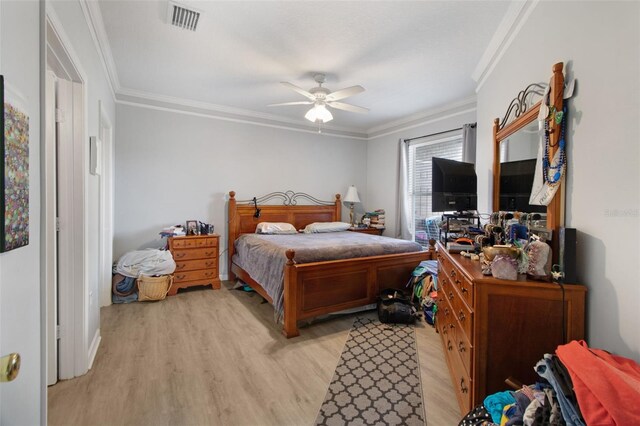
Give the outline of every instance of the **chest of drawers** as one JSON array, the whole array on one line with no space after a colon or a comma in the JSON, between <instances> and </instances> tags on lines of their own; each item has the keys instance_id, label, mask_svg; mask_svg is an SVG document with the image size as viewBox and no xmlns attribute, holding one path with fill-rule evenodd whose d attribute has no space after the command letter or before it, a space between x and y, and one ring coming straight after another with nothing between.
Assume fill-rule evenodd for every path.
<instances>
[{"instance_id":1,"label":"chest of drawers","mask_svg":"<svg viewBox=\"0 0 640 426\"><path fill-rule=\"evenodd\" d=\"M571 340L584 338L585 301L586 287L574 284L564 284L563 288L556 284L528 280L524 276L516 281L501 280L482 275L479 262L450 253L439 242L436 246L438 263L438 310L436 316L436 326L441 338L448 366L462 414L481 402L486 396L505 389L504 380L511 376L524 383L532 383L537 381L533 366L546 353L553 353L557 346Z\"/></svg>"},{"instance_id":2,"label":"chest of drawers","mask_svg":"<svg viewBox=\"0 0 640 426\"><path fill-rule=\"evenodd\" d=\"M219 235L215 234L210 235L173 237L169 238L169 248L176 264L176 269L174 273L174 280L169 295L175 295L179 289L197 285L211 285L213 289L219 289L221 285L219 277Z\"/></svg>"}]
</instances>

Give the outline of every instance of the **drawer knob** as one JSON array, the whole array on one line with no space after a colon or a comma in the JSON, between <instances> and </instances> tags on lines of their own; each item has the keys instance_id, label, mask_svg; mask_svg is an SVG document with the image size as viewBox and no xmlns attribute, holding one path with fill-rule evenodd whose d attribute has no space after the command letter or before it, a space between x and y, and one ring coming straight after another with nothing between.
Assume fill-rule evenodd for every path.
<instances>
[{"instance_id":1,"label":"drawer knob","mask_svg":"<svg viewBox=\"0 0 640 426\"><path fill-rule=\"evenodd\" d=\"M206 272L205 275L206 277L210 277L214 274L211 272Z\"/></svg>"},{"instance_id":2,"label":"drawer knob","mask_svg":"<svg viewBox=\"0 0 640 426\"><path fill-rule=\"evenodd\" d=\"M455 270L452 269L450 272L450 276L453 277L455 277L456 273Z\"/></svg>"},{"instance_id":3,"label":"drawer knob","mask_svg":"<svg viewBox=\"0 0 640 426\"><path fill-rule=\"evenodd\" d=\"M448 297L451 302L454 298L454 295L452 291L450 291Z\"/></svg>"},{"instance_id":4,"label":"drawer knob","mask_svg":"<svg viewBox=\"0 0 640 426\"><path fill-rule=\"evenodd\" d=\"M207 256L210 256L214 254L214 252L212 251L208 252L205 252L206 257Z\"/></svg>"},{"instance_id":5,"label":"drawer knob","mask_svg":"<svg viewBox=\"0 0 640 426\"><path fill-rule=\"evenodd\" d=\"M450 340L448 340L447 347L447 348L450 352L451 350L452 352L453 346Z\"/></svg>"},{"instance_id":6,"label":"drawer knob","mask_svg":"<svg viewBox=\"0 0 640 426\"><path fill-rule=\"evenodd\" d=\"M447 306L444 310L445 317L446 316L448 316L450 312L448 307Z\"/></svg>"},{"instance_id":7,"label":"drawer knob","mask_svg":"<svg viewBox=\"0 0 640 426\"><path fill-rule=\"evenodd\" d=\"M182 269L186 267L186 264L177 264L176 267L177 271L178 270Z\"/></svg>"},{"instance_id":8,"label":"drawer knob","mask_svg":"<svg viewBox=\"0 0 640 426\"><path fill-rule=\"evenodd\" d=\"M452 330L455 326L454 324L450 324L449 326Z\"/></svg>"},{"instance_id":9,"label":"drawer knob","mask_svg":"<svg viewBox=\"0 0 640 426\"><path fill-rule=\"evenodd\" d=\"M187 254L185 253L180 252L180 253L175 254L175 257L180 258L184 257Z\"/></svg>"},{"instance_id":10,"label":"drawer knob","mask_svg":"<svg viewBox=\"0 0 640 426\"><path fill-rule=\"evenodd\" d=\"M468 387L466 386L464 378L461 378L460 383L460 389L462 393L467 393L468 391Z\"/></svg>"},{"instance_id":11,"label":"drawer knob","mask_svg":"<svg viewBox=\"0 0 640 426\"><path fill-rule=\"evenodd\" d=\"M175 278L182 279L183 279L187 276L183 274L179 275Z\"/></svg>"},{"instance_id":12,"label":"drawer knob","mask_svg":"<svg viewBox=\"0 0 640 426\"><path fill-rule=\"evenodd\" d=\"M446 324L442 331L442 334L445 335L448 333L448 328L447 330Z\"/></svg>"},{"instance_id":13,"label":"drawer knob","mask_svg":"<svg viewBox=\"0 0 640 426\"><path fill-rule=\"evenodd\" d=\"M465 286L461 286L461 289L462 293L467 293L468 291L468 290Z\"/></svg>"},{"instance_id":14,"label":"drawer knob","mask_svg":"<svg viewBox=\"0 0 640 426\"><path fill-rule=\"evenodd\" d=\"M208 267L215 265L214 264L214 262L213 261L209 261L204 264Z\"/></svg>"},{"instance_id":15,"label":"drawer knob","mask_svg":"<svg viewBox=\"0 0 640 426\"><path fill-rule=\"evenodd\" d=\"M458 347L459 352L461 352L461 353L466 351L465 345L464 345L463 341L460 341Z\"/></svg>"},{"instance_id":16,"label":"drawer knob","mask_svg":"<svg viewBox=\"0 0 640 426\"><path fill-rule=\"evenodd\" d=\"M465 321L466 317L462 311L460 311L458 318L461 322Z\"/></svg>"}]
</instances>

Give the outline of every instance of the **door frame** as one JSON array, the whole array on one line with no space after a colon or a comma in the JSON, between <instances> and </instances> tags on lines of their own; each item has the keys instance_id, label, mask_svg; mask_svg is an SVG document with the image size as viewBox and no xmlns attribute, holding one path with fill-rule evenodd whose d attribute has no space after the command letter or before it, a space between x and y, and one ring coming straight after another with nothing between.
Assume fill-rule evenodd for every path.
<instances>
[{"instance_id":1,"label":"door frame","mask_svg":"<svg viewBox=\"0 0 640 426\"><path fill-rule=\"evenodd\" d=\"M88 325L88 309L89 305L87 244L88 230L88 187L87 183L88 159L86 144L88 140L87 111L87 90L88 80L77 55L57 16L50 5L46 3L46 49L47 63L50 59L58 61L74 85L72 118L73 122L73 143L60 153L59 164L60 168L70 168L71 179L58 183L57 191L66 191L68 203L64 209L67 213L59 216L60 230L58 234L67 233L70 245L67 256L59 252L57 262L59 271L68 271L64 275L69 278L58 282L58 321L60 328L58 374L59 379L67 379L85 374L89 369ZM56 236L56 230L46 218L43 222L43 235L46 241ZM50 212L50 207L46 202L51 190L46 184L46 170L43 170L44 205L43 211ZM44 268L50 268L51 262L56 262L55 254L47 250L43 256ZM47 283L47 298L56 297L55 289ZM50 312L46 312L47 323L52 320ZM49 343L54 336L48 336ZM47 153L46 146L42 152ZM50 351L49 345L45 350ZM46 327L47 331L52 327Z\"/></svg>"},{"instance_id":2,"label":"door frame","mask_svg":"<svg viewBox=\"0 0 640 426\"><path fill-rule=\"evenodd\" d=\"M114 159L113 125L105 109L103 108L102 101L99 101L99 115L98 138L101 142L101 161L99 221L100 232L99 263L99 302L101 307L111 305L112 283L113 234L114 219L113 208L114 199L113 201L114 175L113 171Z\"/></svg>"}]
</instances>

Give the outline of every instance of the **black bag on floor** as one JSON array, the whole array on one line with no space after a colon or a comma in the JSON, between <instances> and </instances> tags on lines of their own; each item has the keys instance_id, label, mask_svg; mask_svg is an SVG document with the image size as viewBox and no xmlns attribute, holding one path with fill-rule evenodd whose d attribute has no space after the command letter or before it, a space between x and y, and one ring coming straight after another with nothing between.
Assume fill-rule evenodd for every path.
<instances>
[{"instance_id":1,"label":"black bag on floor","mask_svg":"<svg viewBox=\"0 0 640 426\"><path fill-rule=\"evenodd\" d=\"M385 289L380 292L377 304L378 314L380 322L385 323L393 323L410 324L414 322L417 316L417 312L413 305L411 304L410 297L401 290L395 289Z\"/></svg>"}]
</instances>

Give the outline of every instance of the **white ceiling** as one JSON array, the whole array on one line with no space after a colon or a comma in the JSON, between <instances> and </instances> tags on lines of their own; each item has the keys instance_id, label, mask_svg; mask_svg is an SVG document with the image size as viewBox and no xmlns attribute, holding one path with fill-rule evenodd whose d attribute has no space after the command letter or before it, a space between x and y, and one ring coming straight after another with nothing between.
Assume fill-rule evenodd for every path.
<instances>
[{"instance_id":1,"label":"white ceiling","mask_svg":"<svg viewBox=\"0 0 640 426\"><path fill-rule=\"evenodd\" d=\"M269 114L301 122L308 106L266 107L270 103L305 100L302 96L281 85L279 81L288 81L307 89L314 87L313 74L320 71L327 75L326 87L335 90L358 84L367 91L344 101L371 109L367 115L334 110L333 125L359 132L473 96L475 84L471 76L509 5L506 1L388 1L384 2L308 1L195 1L181 2L203 11L196 33L179 29L166 24L167 1L130 1L100 0L99 6L122 92L133 91L245 110L248 116Z\"/></svg>"}]
</instances>

